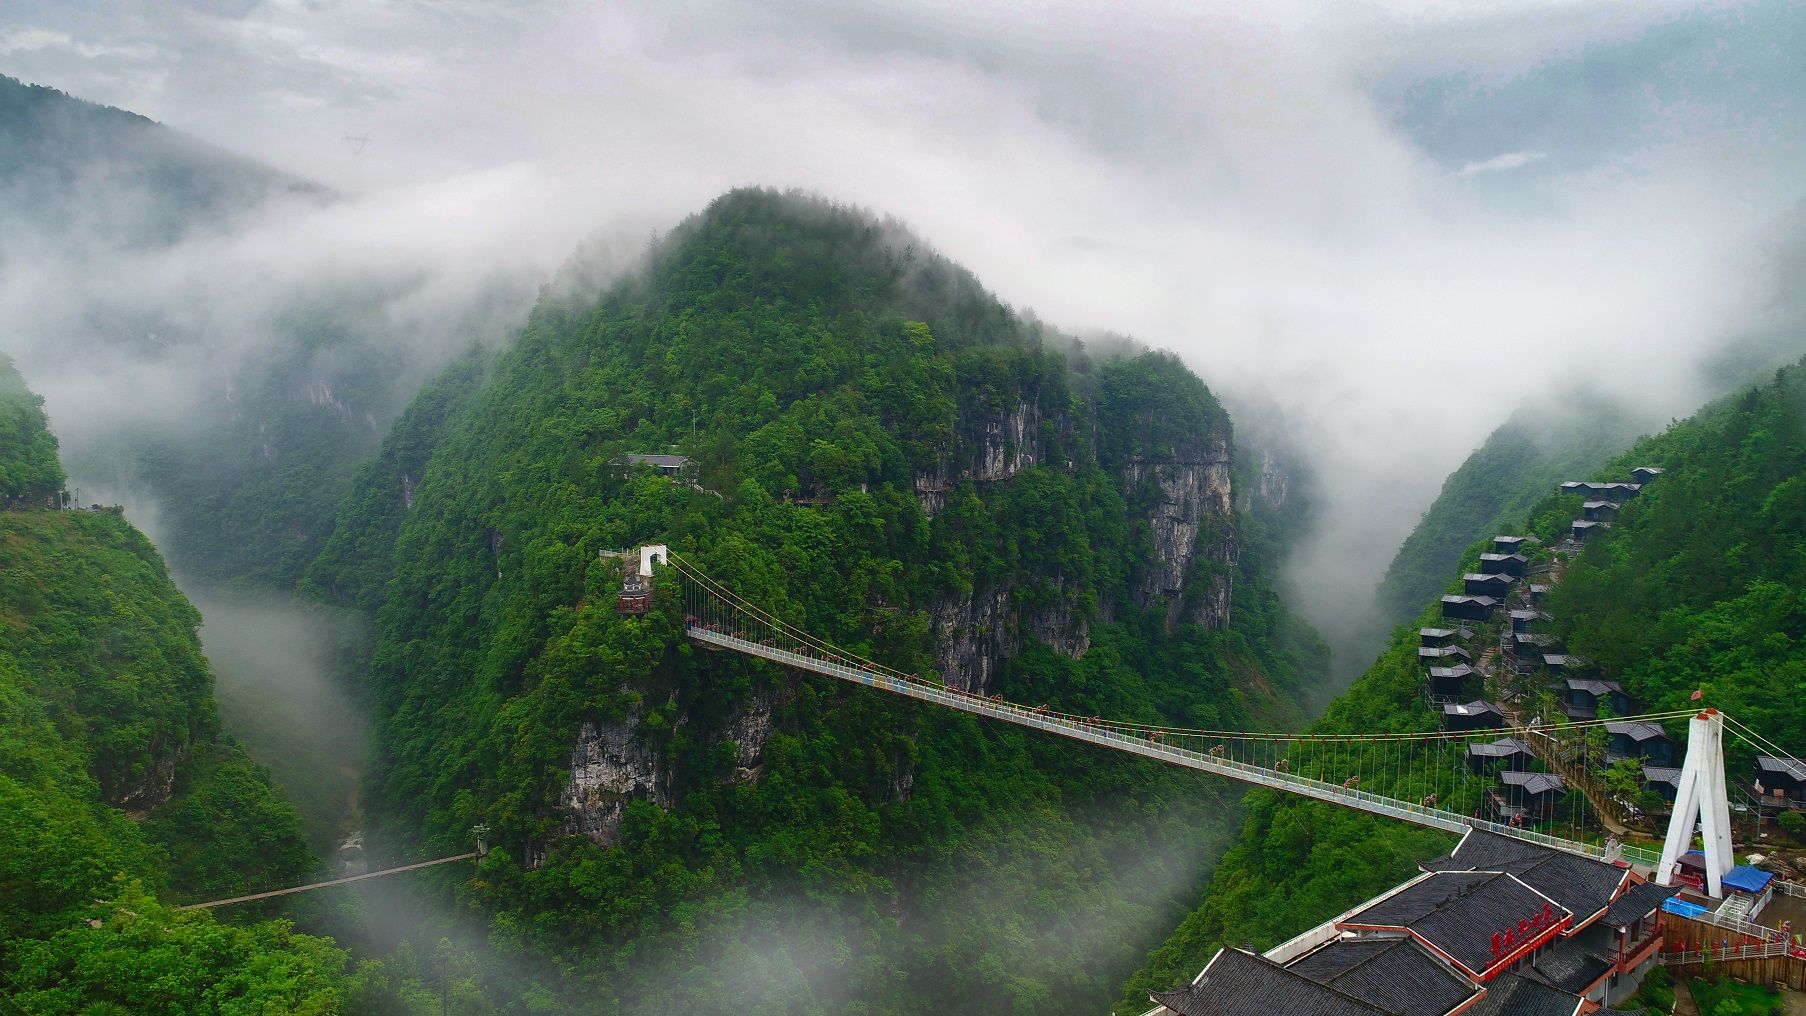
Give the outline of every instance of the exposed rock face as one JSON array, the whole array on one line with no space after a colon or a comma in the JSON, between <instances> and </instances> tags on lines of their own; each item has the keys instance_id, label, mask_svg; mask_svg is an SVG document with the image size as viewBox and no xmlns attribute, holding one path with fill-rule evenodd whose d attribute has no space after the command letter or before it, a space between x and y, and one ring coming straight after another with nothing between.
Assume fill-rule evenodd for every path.
<instances>
[{"instance_id":1,"label":"exposed rock face","mask_svg":"<svg viewBox=\"0 0 1806 1016\"><path fill-rule=\"evenodd\" d=\"M993 482L1009 478L1036 465L1040 458L1039 435L1041 418L1038 405L1020 400L1014 408L1000 417L993 417L980 421L975 433L973 477L981 482Z\"/></svg>"},{"instance_id":2,"label":"exposed rock face","mask_svg":"<svg viewBox=\"0 0 1806 1016\"><path fill-rule=\"evenodd\" d=\"M1006 585L976 592L972 597L948 598L934 602L928 610L935 637L935 663L948 686L980 694L988 693L1003 662L1019 652L1024 631L1059 652L1075 658L1083 654L1090 646L1089 621L1078 605L1062 594L1052 605L1023 610L1018 603L1013 586ZM1063 593L1063 580L1055 585Z\"/></svg>"},{"instance_id":3,"label":"exposed rock face","mask_svg":"<svg viewBox=\"0 0 1806 1016\"><path fill-rule=\"evenodd\" d=\"M604 845L616 844L624 811L631 800L644 799L666 808L673 802L673 775L654 746L640 736L642 714L636 712L615 723L583 723L571 754L570 779L560 801L566 812L565 833L582 836ZM756 780L762 769L763 753L774 731L773 711L775 699L771 694L759 690L709 739L714 745L733 741L741 750L735 778L742 781Z\"/></svg>"},{"instance_id":4,"label":"exposed rock face","mask_svg":"<svg viewBox=\"0 0 1806 1016\"><path fill-rule=\"evenodd\" d=\"M964 480L991 483L1007 480L1042 462L1041 433L1042 417L1038 404L1026 398L1020 398L1002 414L966 415L963 410L956 426L956 434L961 453L937 463L933 469L914 475L914 490L924 512L931 518L945 507L947 492Z\"/></svg>"},{"instance_id":5,"label":"exposed rock face","mask_svg":"<svg viewBox=\"0 0 1806 1016\"><path fill-rule=\"evenodd\" d=\"M928 610L935 637L935 660L937 668L949 686L976 693L987 692L1002 660L1019 651L1009 586L975 592L971 597L942 599L932 604Z\"/></svg>"},{"instance_id":6,"label":"exposed rock face","mask_svg":"<svg viewBox=\"0 0 1806 1016\"><path fill-rule=\"evenodd\" d=\"M1024 611L1020 622L1030 635L1062 654L1076 659L1087 651L1090 645L1089 620L1081 605L1066 594L1064 578L1053 582L1057 599L1051 604Z\"/></svg>"},{"instance_id":7,"label":"exposed rock face","mask_svg":"<svg viewBox=\"0 0 1806 1016\"><path fill-rule=\"evenodd\" d=\"M191 753L188 745L184 744L172 750L153 749L153 759L148 769L141 772L112 772L103 767L99 777L102 787L103 800L136 816L144 816L173 797L176 772L180 764L188 759Z\"/></svg>"},{"instance_id":8,"label":"exposed rock face","mask_svg":"<svg viewBox=\"0 0 1806 1016\"><path fill-rule=\"evenodd\" d=\"M736 770L736 779L744 782L756 780L761 773L763 752L774 730L772 697L762 692L757 692L743 709L737 711L714 741L718 743L732 742L740 748L740 755Z\"/></svg>"},{"instance_id":9,"label":"exposed rock face","mask_svg":"<svg viewBox=\"0 0 1806 1016\"><path fill-rule=\"evenodd\" d=\"M664 808L671 803L670 773L666 772L655 749L635 737L642 716L635 713L618 722L601 724L585 723L580 730L571 756L570 779L561 802L568 813L565 823L566 834L580 834L606 846L617 843L622 816L629 801L635 798L649 799Z\"/></svg>"},{"instance_id":10,"label":"exposed rock face","mask_svg":"<svg viewBox=\"0 0 1806 1016\"><path fill-rule=\"evenodd\" d=\"M1238 553L1234 536L1229 435L1221 431L1194 445L1176 449L1170 457L1154 459L1138 454L1130 456L1122 471L1132 503L1146 504L1145 521L1153 549L1153 559L1131 579L1131 597L1143 608L1162 596L1166 598L1166 623L1169 629L1183 619L1217 629L1228 625L1233 569ZM1205 587L1187 591L1198 563L1204 563Z\"/></svg>"},{"instance_id":11,"label":"exposed rock face","mask_svg":"<svg viewBox=\"0 0 1806 1016\"><path fill-rule=\"evenodd\" d=\"M1291 474L1275 457L1271 451L1263 451L1261 470L1255 486L1254 496L1263 506L1271 508L1283 507L1290 500Z\"/></svg>"}]
</instances>

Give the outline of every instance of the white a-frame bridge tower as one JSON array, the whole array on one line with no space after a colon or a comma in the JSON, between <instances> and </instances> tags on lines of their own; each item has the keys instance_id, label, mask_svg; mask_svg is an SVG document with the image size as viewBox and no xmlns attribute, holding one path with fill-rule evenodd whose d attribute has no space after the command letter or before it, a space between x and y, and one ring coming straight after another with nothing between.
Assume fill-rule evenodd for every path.
<instances>
[{"instance_id":1,"label":"white a-frame bridge tower","mask_svg":"<svg viewBox=\"0 0 1806 1016\"><path fill-rule=\"evenodd\" d=\"M1691 718L1686 753L1678 783L1675 803L1655 879L1661 885L1673 885L1677 860L1691 848L1694 827L1697 821L1702 833L1708 895L1715 899L1724 896L1722 879L1734 866L1729 807L1723 755L1724 715L1711 707Z\"/></svg>"}]
</instances>

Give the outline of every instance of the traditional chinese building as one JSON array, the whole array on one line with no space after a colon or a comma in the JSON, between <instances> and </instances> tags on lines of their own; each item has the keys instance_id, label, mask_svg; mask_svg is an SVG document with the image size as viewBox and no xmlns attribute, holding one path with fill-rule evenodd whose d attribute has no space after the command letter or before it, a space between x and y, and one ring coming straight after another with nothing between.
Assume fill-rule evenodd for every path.
<instances>
[{"instance_id":1,"label":"traditional chinese building","mask_svg":"<svg viewBox=\"0 0 1806 1016\"><path fill-rule=\"evenodd\" d=\"M1424 864L1420 876L1263 954L1241 949L1221 949L1189 984L1150 995L1159 1016L1615 1016L1605 1006L1633 995L1661 947L1660 907L1676 890L1646 883L1625 868L1481 831L1469 831L1453 853Z\"/></svg>"}]
</instances>

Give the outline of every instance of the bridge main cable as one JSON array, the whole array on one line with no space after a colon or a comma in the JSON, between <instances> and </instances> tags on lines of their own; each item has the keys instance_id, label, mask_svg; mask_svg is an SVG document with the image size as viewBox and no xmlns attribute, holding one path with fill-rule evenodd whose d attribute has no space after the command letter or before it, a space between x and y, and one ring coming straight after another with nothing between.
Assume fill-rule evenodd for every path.
<instances>
[{"instance_id":1,"label":"bridge main cable","mask_svg":"<svg viewBox=\"0 0 1806 1016\"><path fill-rule=\"evenodd\" d=\"M1077 714L1012 703L1003 703L1036 714L1094 726L1172 736L1260 741L1337 743L1344 742L1472 740L1476 731L1379 732L1354 734L1334 734L1303 732L1271 732L1181 727L1128 720L1090 718ZM822 657L848 666L958 695L968 694L856 655L799 629L741 597L674 553L669 554L673 566L686 578L699 584L703 591L735 609L742 610L807 647L817 650ZM1497 734L1578 731L1631 720L1655 722L1692 716L1698 710L1690 708L1628 716L1570 722L1558 726L1550 724L1515 725L1497 730Z\"/></svg>"},{"instance_id":2,"label":"bridge main cable","mask_svg":"<svg viewBox=\"0 0 1806 1016\"><path fill-rule=\"evenodd\" d=\"M1455 833L1476 827L1587 856L1617 859L1620 848L1571 840L1493 821L1465 816L1434 806L1433 796L1416 805L1359 789L1357 780L1339 784L1286 772L1282 766L1266 767L1226 757L1220 744L1205 752L1162 741L1177 737L1300 742L1444 741L1473 739L1475 731L1360 735L1323 735L1205 730L1092 719L973 695L865 660L795 628L752 604L672 554L679 572L705 595L796 643L802 652L744 636L729 615L720 624L686 616L685 634L696 642L1006 722L1278 790ZM1596 726L1613 720L1571 724L1556 728L1541 725L1488 732L1502 737L1516 729L1531 734ZM1648 715L1652 721L1692 714L1693 709Z\"/></svg>"}]
</instances>

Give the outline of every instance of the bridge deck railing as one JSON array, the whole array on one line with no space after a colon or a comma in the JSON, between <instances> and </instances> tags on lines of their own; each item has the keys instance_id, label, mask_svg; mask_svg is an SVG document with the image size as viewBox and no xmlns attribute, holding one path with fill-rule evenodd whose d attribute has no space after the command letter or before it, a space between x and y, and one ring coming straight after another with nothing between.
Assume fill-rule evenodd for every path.
<instances>
[{"instance_id":1,"label":"bridge deck railing","mask_svg":"<svg viewBox=\"0 0 1806 1016\"><path fill-rule=\"evenodd\" d=\"M1561 850L1613 862L1624 856L1618 846L1586 843L1419 804L1396 800L1363 790L1125 734L1110 727L1042 713L1006 702L997 702L941 686L871 672L833 660L793 652L698 625L687 625L686 632L693 640L897 694L1119 750L1258 785L1454 833L1479 828Z\"/></svg>"}]
</instances>

